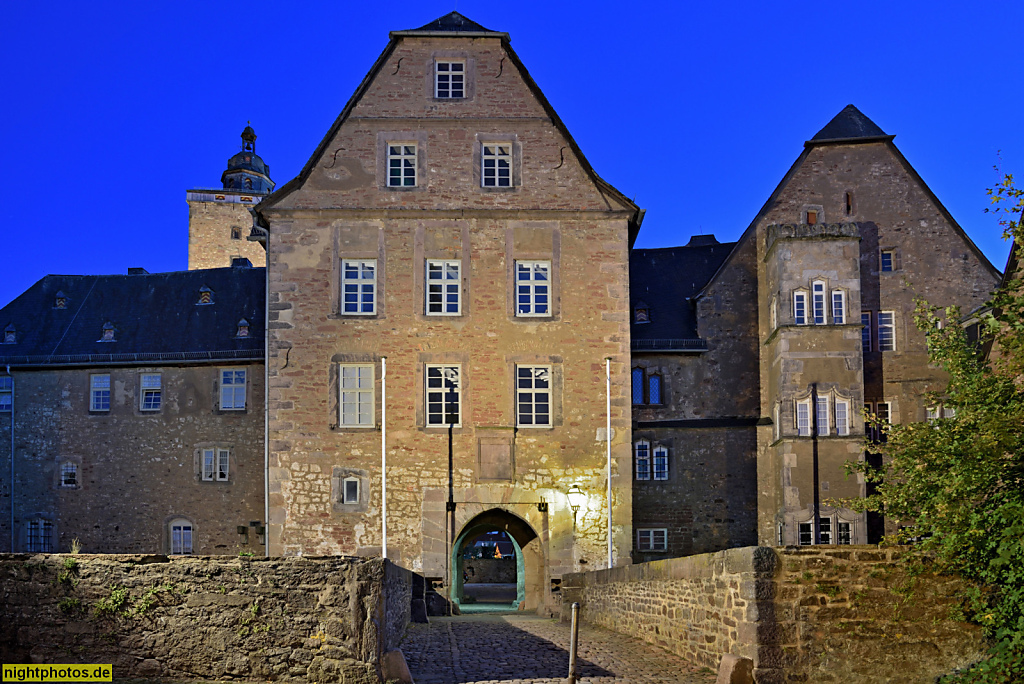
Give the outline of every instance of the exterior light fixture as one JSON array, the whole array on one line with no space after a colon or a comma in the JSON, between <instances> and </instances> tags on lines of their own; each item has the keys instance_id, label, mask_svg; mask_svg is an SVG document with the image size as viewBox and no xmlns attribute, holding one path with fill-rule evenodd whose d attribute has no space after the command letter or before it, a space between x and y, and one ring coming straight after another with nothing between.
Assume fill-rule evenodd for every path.
<instances>
[{"instance_id":1,"label":"exterior light fixture","mask_svg":"<svg viewBox=\"0 0 1024 684\"><path fill-rule=\"evenodd\" d=\"M566 495L571 509L573 513L573 525L575 530L576 522L576 517L579 510L586 501L587 496L577 484L573 484L568 490Z\"/></svg>"}]
</instances>

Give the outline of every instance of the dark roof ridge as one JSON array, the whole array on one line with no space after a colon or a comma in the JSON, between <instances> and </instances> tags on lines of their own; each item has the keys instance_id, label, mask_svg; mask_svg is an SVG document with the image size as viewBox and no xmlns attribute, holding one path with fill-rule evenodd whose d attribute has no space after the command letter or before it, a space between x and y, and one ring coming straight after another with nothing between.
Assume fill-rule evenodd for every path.
<instances>
[{"instance_id":1,"label":"dark roof ridge","mask_svg":"<svg viewBox=\"0 0 1024 684\"><path fill-rule=\"evenodd\" d=\"M720 243L700 245L696 246L686 245L679 245L663 247L637 248L633 248L632 252L638 252L663 251L685 249L703 249L721 247L725 247L727 248L736 244L736 242L720 242Z\"/></svg>"},{"instance_id":2,"label":"dark roof ridge","mask_svg":"<svg viewBox=\"0 0 1024 684\"><path fill-rule=\"evenodd\" d=\"M389 36L411 36L415 35L424 36L441 36L453 33L464 34L476 36L494 36L508 38L507 33L490 30L473 21L456 11L448 13L418 28L390 32Z\"/></svg>"},{"instance_id":3,"label":"dark roof ridge","mask_svg":"<svg viewBox=\"0 0 1024 684\"><path fill-rule=\"evenodd\" d=\"M889 138L890 140L895 136L890 136L852 104L848 104L805 144L813 144L827 142L865 142Z\"/></svg>"}]
</instances>

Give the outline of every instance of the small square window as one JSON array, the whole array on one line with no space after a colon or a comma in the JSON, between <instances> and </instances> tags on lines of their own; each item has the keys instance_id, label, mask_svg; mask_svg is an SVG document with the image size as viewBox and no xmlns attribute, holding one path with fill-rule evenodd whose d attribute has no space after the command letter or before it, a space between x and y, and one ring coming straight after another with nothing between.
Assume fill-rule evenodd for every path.
<instances>
[{"instance_id":1,"label":"small square window","mask_svg":"<svg viewBox=\"0 0 1024 684\"><path fill-rule=\"evenodd\" d=\"M376 313L376 282L377 260L373 259L353 260L344 259L341 264L341 313L348 315L372 315Z\"/></svg>"},{"instance_id":2,"label":"small square window","mask_svg":"<svg viewBox=\"0 0 1024 684\"><path fill-rule=\"evenodd\" d=\"M667 550L667 529L663 528L656 528L652 529L637 529L637 549L640 551L663 551Z\"/></svg>"},{"instance_id":3,"label":"small square window","mask_svg":"<svg viewBox=\"0 0 1024 684\"><path fill-rule=\"evenodd\" d=\"M883 272L890 272L895 270L896 262L894 250L882 250L880 256L880 270Z\"/></svg>"},{"instance_id":4,"label":"small square window","mask_svg":"<svg viewBox=\"0 0 1024 684\"><path fill-rule=\"evenodd\" d=\"M76 488L78 485L78 467L76 463L70 462L66 462L61 465L61 487L66 488Z\"/></svg>"},{"instance_id":5,"label":"small square window","mask_svg":"<svg viewBox=\"0 0 1024 684\"><path fill-rule=\"evenodd\" d=\"M140 410L145 411L158 411L161 407L162 379L160 374L142 374L140 381Z\"/></svg>"},{"instance_id":6,"label":"small square window","mask_svg":"<svg viewBox=\"0 0 1024 684\"><path fill-rule=\"evenodd\" d=\"M416 187L417 153L417 145L413 143L388 143L388 152L387 156L388 166L388 187Z\"/></svg>"},{"instance_id":7,"label":"small square window","mask_svg":"<svg viewBox=\"0 0 1024 684\"><path fill-rule=\"evenodd\" d=\"M97 374L90 376L91 389L90 394L90 411L110 411L110 374Z\"/></svg>"},{"instance_id":8,"label":"small square window","mask_svg":"<svg viewBox=\"0 0 1024 684\"><path fill-rule=\"evenodd\" d=\"M483 187L512 187L512 147L511 143L483 144L481 157L482 163L481 178Z\"/></svg>"},{"instance_id":9,"label":"small square window","mask_svg":"<svg viewBox=\"0 0 1024 684\"><path fill-rule=\"evenodd\" d=\"M220 396L220 410L246 410L246 369L221 369Z\"/></svg>"},{"instance_id":10,"label":"small square window","mask_svg":"<svg viewBox=\"0 0 1024 684\"><path fill-rule=\"evenodd\" d=\"M358 504L360 499L360 482L358 478L351 477L345 479L343 482L343 504Z\"/></svg>"},{"instance_id":11,"label":"small square window","mask_svg":"<svg viewBox=\"0 0 1024 684\"><path fill-rule=\"evenodd\" d=\"M436 61L435 66L435 97L439 99L461 99L465 97L465 63L461 61Z\"/></svg>"},{"instance_id":12,"label":"small square window","mask_svg":"<svg viewBox=\"0 0 1024 684\"><path fill-rule=\"evenodd\" d=\"M550 316L550 283L551 261L516 261L516 317L531 317Z\"/></svg>"},{"instance_id":13,"label":"small square window","mask_svg":"<svg viewBox=\"0 0 1024 684\"><path fill-rule=\"evenodd\" d=\"M459 315L461 311L461 280L460 276L461 262L457 260L426 260L426 315Z\"/></svg>"}]
</instances>

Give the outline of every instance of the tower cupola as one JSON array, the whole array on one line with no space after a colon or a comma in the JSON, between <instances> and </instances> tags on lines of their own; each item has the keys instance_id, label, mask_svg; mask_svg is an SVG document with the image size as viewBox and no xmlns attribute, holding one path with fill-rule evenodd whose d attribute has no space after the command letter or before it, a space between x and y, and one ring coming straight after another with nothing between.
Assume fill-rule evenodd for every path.
<instances>
[{"instance_id":1,"label":"tower cupola","mask_svg":"<svg viewBox=\"0 0 1024 684\"><path fill-rule=\"evenodd\" d=\"M240 135L243 142L241 151L232 156L228 161L228 168L222 175L222 182L224 189L235 190L257 194L268 194L273 191L275 184L269 176L269 167L255 151L255 142L257 137L252 127L248 124Z\"/></svg>"}]
</instances>

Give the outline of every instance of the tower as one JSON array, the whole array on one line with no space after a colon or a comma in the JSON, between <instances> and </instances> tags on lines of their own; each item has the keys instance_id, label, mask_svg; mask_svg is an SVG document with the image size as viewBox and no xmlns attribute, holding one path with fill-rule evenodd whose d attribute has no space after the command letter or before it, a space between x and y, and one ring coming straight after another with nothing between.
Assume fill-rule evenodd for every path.
<instances>
[{"instance_id":1,"label":"tower","mask_svg":"<svg viewBox=\"0 0 1024 684\"><path fill-rule=\"evenodd\" d=\"M193 189L186 191L189 208L189 229L188 266L189 270L230 266L234 257L246 257L256 266L264 266L266 259L265 251L259 243L247 240L253 222L248 208L254 206L273 191L275 184L269 176L269 167L255 151L256 133L248 124L241 133L242 149L228 160L227 168L222 175L222 189Z\"/></svg>"}]
</instances>

